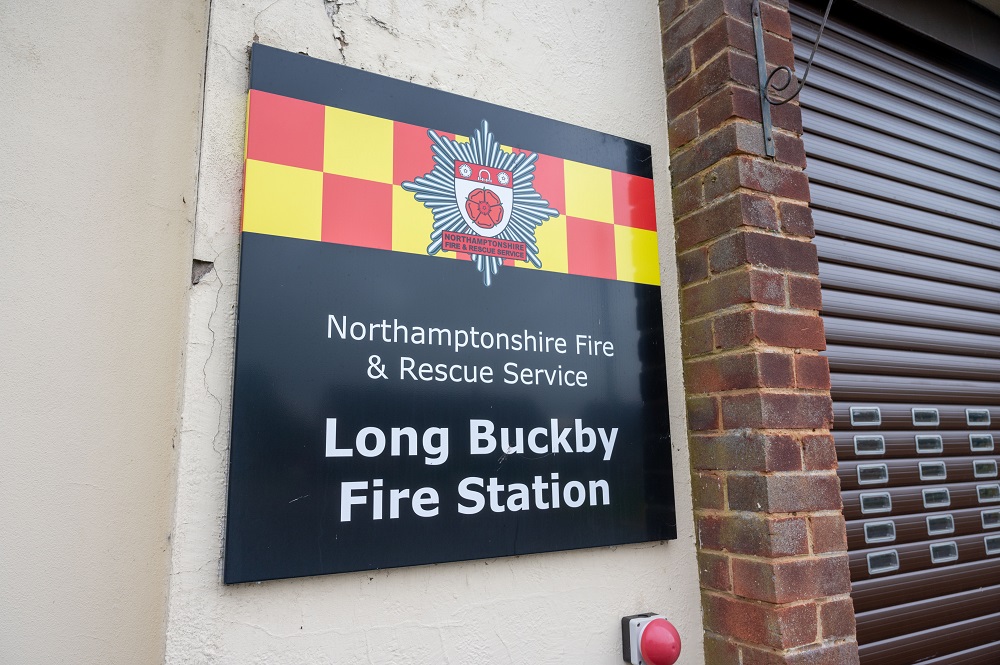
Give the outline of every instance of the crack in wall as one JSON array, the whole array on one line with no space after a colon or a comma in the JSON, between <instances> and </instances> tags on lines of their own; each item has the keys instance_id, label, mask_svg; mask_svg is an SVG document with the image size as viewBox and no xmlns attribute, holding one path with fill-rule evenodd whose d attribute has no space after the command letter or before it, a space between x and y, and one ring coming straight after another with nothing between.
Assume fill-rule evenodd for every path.
<instances>
[{"instance_id":1,"label":"crack in wall","mask_svg":"<svg viewBox=\"0 0 1000 665\"><path fill-rule=\"evenodd\" d=\"M363 19L367 21L387 32L394 37L399 37L399 31L382 20L377 18L371 14L367 14Z\"/></svg>"},{"instance_id":2,"label":"crack in wall","mask_svg":"<svg viewBox=\"0 0 1000 665\"><path fill-rule=\"evenodd\" d=\"M340 21L339 13L343 5L356 4L356 1L348 2L344 0L323 0L324 8L331 22L333 30L333 37L337 44L338 50L341 56L342 62L346 62L345 50L349 43Z\"/></svg>"}]
</instances>

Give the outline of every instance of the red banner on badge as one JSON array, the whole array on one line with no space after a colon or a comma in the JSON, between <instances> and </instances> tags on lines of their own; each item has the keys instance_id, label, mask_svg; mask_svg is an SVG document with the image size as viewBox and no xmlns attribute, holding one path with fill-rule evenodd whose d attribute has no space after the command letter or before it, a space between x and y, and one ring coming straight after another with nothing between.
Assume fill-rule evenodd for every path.
<instances>
[{"instance_id":1,"label":"red banner on badge","mask_svg":"<svg viewBox=\"0 0 1000 665\"><path fill-rule=\"evenodd\" d=\"M455 161L455 175L456 179L465 180L498 186L510 189L513 185L513 175L511 171L484 166L470 162Z\"/></svg>"},{"instance_id":2,"label":"red banner on badge","mask_svg":"<svg viewBox=\"0 0 1000 665\"><path fill-rule=\"evenodd\" d=\"M491 238L470 234L466 234L444 231L442 235L442 250L477 254L505 259L510 259L522 261L527 260L525 243L497 238Z\"/></svg>"}]
</instances>

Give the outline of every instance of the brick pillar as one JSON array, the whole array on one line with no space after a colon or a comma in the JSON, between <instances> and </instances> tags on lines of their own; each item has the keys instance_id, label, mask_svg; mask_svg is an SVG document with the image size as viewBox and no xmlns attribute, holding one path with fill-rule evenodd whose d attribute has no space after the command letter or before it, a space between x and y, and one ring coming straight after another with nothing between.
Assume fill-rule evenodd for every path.
<instances>
[{"instance_id":1,"label":"brick pillar","mask_svg":"<svg viewBox=\"0 0 1000 665\"><path fill-rule=\"evenodd\" d=\"M834 443L829 431L832 419L829 366L819 353L825 346L817 264L798 105L773 107L777 159L764 157L750 0L662 0L661 5L675 224L681 294L686 394L708 663L846 665L858 662L845 533ZM762 3L769 67L793 63L787 1Z\"/></svg>"}]
</instances>

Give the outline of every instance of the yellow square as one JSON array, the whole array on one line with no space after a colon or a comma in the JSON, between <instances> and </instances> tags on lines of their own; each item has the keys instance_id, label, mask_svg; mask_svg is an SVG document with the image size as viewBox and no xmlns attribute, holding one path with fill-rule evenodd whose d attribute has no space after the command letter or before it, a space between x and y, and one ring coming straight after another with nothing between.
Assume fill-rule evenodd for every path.
<instances>
[{"instance_id":1,"label":"yellow square","mask_svg":"<svg viewBox=\"0 0 1000 665\"><path fill-rule=\"evenodd\" d=\"M246 165L243 222L243 231L321 241L322 224L323 173L299 168L247 159Z\"/></svg>"},{"instance_id":2,"label":"yellow square","mask_svg":"<svg viewBox=\"0 0 1000 665\"><path fill-rule=\"evenodd\" d=\"M324 170L329 173L391 184L393 178L393 123L389 120L335 108L327 107L325 117Z\"/></svg>"},{"instance_id":3,"label":"yellow square","mask_svg":"<svg viewBox=\"0 0 1000 665\"><path fill-rule=\"evenodd\" d=\"M542 270L563 273L568 273L568 257L566 221L564 217L555 217L543 222L535 231L536 244L539 250L538 256L542 263ZM534 268L531 263L518 261L515 265Z\"/></svg>"},{"instance_id":4,"label":"yellow square","mask_svg":"<svg viewBox=\"0 0 1000 665\"><path fill-rule=\"evenodd\" d=\"M392 250L396 251L423 255L427 255L427 249L431 241L430 235L433 229L433 213L421 203L414 199L413 193L405 191L398 185L393 187L392 216ZM455 258L454 252L439 252L433 256L445 258Z\"/></svg>"},{"instance_id":5,"label":"yellow square","mask_svg":"<svg viewBox=\"0 0 1000 665\"><path fill-rule=\"evenodd\" d=\"M615 232L615 241L617 280L654 285L660 285L660 279L657 240L657 232L617 225L613 228Z\"/></svg>"},{"instance_id":6,"label":"yellow square","mask_svg":"<svg viewBox=\"0 0 1000 665\"><path fill-rule=\"evenodd\" d=\"M602 222L613 223L614 219L611 170L570 161L564 160L566 215Z\"/></svg>"}]
</instances>

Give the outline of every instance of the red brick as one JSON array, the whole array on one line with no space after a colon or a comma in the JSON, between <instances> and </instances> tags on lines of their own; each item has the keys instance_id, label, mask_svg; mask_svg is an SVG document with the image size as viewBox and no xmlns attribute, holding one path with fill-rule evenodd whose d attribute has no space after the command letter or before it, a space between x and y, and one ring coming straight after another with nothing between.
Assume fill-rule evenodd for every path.
<instances>
[{"instance_id":1,"label":"red brick","mask_svg":"<svg viewBox=\"0 0 1000 665\"><path fill-rule=\"evenodd\" d=\"M715 346L719 349L727 349L750 345L756 338L754 318L756 313L753 309L723 315L717 318L714 323L715 339Z\"/></svg>"},{"instance_id":2,"label":"red brick","mask_svg":"<svg viewBox=\"0 0 1000 665\"><path fill-rule=\"evenodd\" d=\"M710 267L713 272L723 272L746 264L778 270L814 274L818 273L818 263L816 246L810 242L786 238L766 233L742 231L721 239L712 245L710 253Z\"/></svg>"},{"instance_id":3,"label":"red brick","mask_svg":"<svg viewBox=\"0 0 1000 665\"><path fill-rule=\"evenodd\" d=\"M722 549L735 553L766 557L780 557L806 554L809 550L807 520L802 517L775 517L758 514L740 513L731 513L715 517L718 537ZM709 549L721 549L717 547Z\"/></svg>"},{"instance_id":4,"label":"red brick","mask_svg":"<svg viewBox=\"0 0 1000 665\"><path fill-rule=\"evenodd\" d=\"M740 20L749 25L752 24L751 4L747 3L743 0L723 0L726 15Z\"/></svg>"},{"instance_id":5,"label":"red brick","mask_svg":"<svg viewBox=\"0 0 1000 665\"><path fill-rule=\"evenodd\" d=\"M713 356L692 361L685 364L685 382L687 394L710 393L759 386L758 368L756 355L751 353L721 356Z\"/></svg>"},{"instance_id":6,"label":"red brick","mask_svg":"<svg viewBox=\"0 0 1000 665\"><path fill-rule=\"evenodd\" d=\"M710 473L695 473L693 477L692 493L695 509L706 509L721 510L725 508L725 502L723 484L723 480L720 476Z\"/></svg>"},{"instance_id":7,"label":"red brick","mask_svg":"<svg viewBox=\"0 0 1000 665\"><path fill-rule=\"evenodd\" d=\"M796 471L801 469L801 448L797 440L792 436L780 434L768 434L746 430L740 430L719 435L692 435L689 440L692 467L700 470L745 471L771 472L776 471Z\"/></svg>"},{"instance_id":8,"label":"red brick","mask_svg":"<svg viewBox=\"0 0 1000 665\"><path fill-rule=\"evenodd\" d=\"M717 0L700 0L689 3L688 9L673 22L668 24L664 34L664 53L670 53L692 41L720 18L725 12L724 3ZM675 16L679 14L676 7L672 7L668 13Z\"/></svg>"},{"instance_id":9,"label":"red brick","mask_svg":"<svg viewBox=\"0 0 1000 665\"><path fill-rule=\"evenodd\" d=\"M826 346L822 319L818 316L758 310L754 312L753 317L754 332L756 339L768 345L792 348L805 348L817 350L823 350Z\"/></svg>"},{"instance_id":10,"label":"red brick","mask_svg":"<svg viewBox=\"0 0 1000 665\"><path fill-rule=\"evenodd\" d=\"M746 474L742 475L729 475L727 483L728 506L731 510L752 511L771 513L786 513L831 510L836 510L842 507L839 481L835 473L824 474L777 473L769 475Z\"/></svg>"},{"instance_id":11,"label":"red brick","mask_svg":"<svg viewBox=\"0 0 1000 665\"><path fill-rule=\"evenodd\" d=\"M820 634L823 639L843 639L854 638L856 631L856 624L854 607L851 598L845 598L819 604L820 612Z\"/></svg>"},{"instance_id":12,"label":"red brick","mask_svg":"<svg viewBox=\"0 0 1000 665\"><path fill-rule=\"evenodd\" d=\"M693 41L691 49L695 69L699 68L714 58L725 49L733 47L755 57L755 44L753 30L751 25L727 16L720 19Z\"/></svg>"},{"instance_id":13,"label":"red brick","mask_svg":"<svg viewBox=\"0 0 1000 665\"><path fill-rule=\"evenodd\" d=\"M795 358L795 381L797 387L805 389L830 390L830 373L828 359L823 356L804 355L798 354Z\"/></svg>"},{"instance_id":14,"label":"red brick","mask_svg":"<svg viewBox=\"0 0 1000 665\"><path fill-rule=\"evenodd\" d=\"M684 323L682 327L682 351L685 358L686 358L710 352L714 349L714 344L711 319L704 319L694 322Z\"/></svg>"},{"instance_id":15,"label":"red brick","mask_svg":"<svg viewBox=\"0 0 1000 665\"><path fill-rule=\"evenodd\" d=\"M774 304L784 304L784 281L781 275L754 270L745 270L732 272L683 288L681 293L682 313L685 318L691 318L739 304L755 303Z\"/></svg>"},{"instance_id":16,"label":"red brick","mask_svg":"<svg viewBox=\"0 0 1000 665\"><path fill-rule=\"evenodd\" d=\"M688 143L698 136L699 130L698 119L698 115L696 111L692 110L678 118L673 119L668 126L668 136L671 150L675 150Z\"/></svg>"},{"instance_id":17,"label":"red brick","mask_svg":"<svg viewBox=\"0 0 1000 665\"><path fill-rule=\"evenodd\" d=\"M847 550L846 525L843 515L832 515L810 516L809 525L812 537L812 551L817 554L833 552L843 552Z\"/></svg>"},{"instance_id":18,"label":"red brick","mask_svg":"<svg viewBox=\"0 0 1000 665\"><path fill-rule=\"evenodd\" d=\"M682 83L668 92L667 99L668 113L670 117L675 117L692 108L703 99L722 87L731 83L735 83L750 87L758 85L755 57L733 50L726 50Z\"/></svg>"},{"instance_id":19,"label":"red brick","mask_svg":"<svg viewBox=\"0 0 1000 665\"><path fill-rule=\"evenodd\" d=\"M701 247L677 255L678 271L678 276L680 284L684 286L707 279L709 274L708 265L708 253L707 248Z\"/></svg>"},{"instance_id":20,"label":"red brick","mask_svg":"<svg viewBox=\"0 0 1000 665\"><path fill-rule=\"evenodd\" d=\"M691 318L741 303L747 303L751 301L749 280L744 272L739 274L727 275L708 282L696 284L682 289L681 296L681 307L684 318Z\"/></svg>"},{"instance_id":21,"label":"red brick","mask_svg":"<svg viewBox=\"0 0 1000 665\"><path fill-rule=\"evenodd\" d=\"M692 179L673 187L672 192L672 205L675 219L679 219L699 209L703 203L703 186L700 179Z\"/></svg>"},{"instance_id":22,"label":"red brick","mask_svg":"<svg viewBox=\"0 0 1000 665\"><path fill-rule=\"evenodd\" d=\"M765 560L732 559L733 594L747 598L781 604L849 593L851 588L850 574L847 555L801 559Z\"/></svg>"},{"instance_id":23,"label":"red brick","mask_svg":"<svg viewBox=\"0 0 1000 665\"><path fill-rule=\"evenodd\" d=\"M801 168L806 168L806 155L802 139L798 135L794 136L778 132L773 132L773 137L775 148L775 157L777 161Z\"/></svg>"},{"instance_id":24,"label":"red brick","mask_svg":"<svg viewBox=\"0 0 1000 665\"><path fill-rule=\"evenodd\" d=\"M687 48L681 48L664 62L664 73L665 83L668 88L674 86L689 76L692 71L692 56L691 49Z\"/></svg>"},{"instance_id":25,"label":"red brick","mask_svg":"<svg viewBox=\"0 0 1000 665\"><path fill-rule=\"evenodd\" d=\"M713 170L716 180L704 179L704 196L706 200L711 200L735 188L740 187L785 198L808 201L809 197L808 179L803 171L762 159L745 155L738 155L722 160Z\"/></svg>"},{"instance_id":26,"label":"red brick","mask_svg":"<svg viewBox=\"0 0 1000 665\"><path fill-rule=\"evenodd\" d=\"M778 106L772 105L771 109L772 119L772 124L775 129L782 129L794 133L801 134L803 130L801 115L801 110L796 99L792 101Z\"/></svg>"},{"instance_id":27,"label":"red brick","mask_svg":"<svg viewBox=\"0 0 1000 665\"><path fill-rule=\"evenodd\" d=\"M832 403L828 395L819 395L792 393L750 393L741 395L725 395L721 397L723 428L728 429L744 428L803 429L827 429L832 421Z\"/></svg>"},{"instance_id":28,"label":"red brick","mask_svg":"<svg viewBox=\"0 0 1000 665\"><path fill-rule=\"evenodd\" d=\"M698 557L699 575L702 587L722 591L728 591L732 589L732 581L729 568L729 556L707 552L699 552Z\"/></svg>"},{"instance_id":29,"label":"red brick","mask_svg":"<svg viewBox=\"0 0 1000 665\"><path fill-rule=\"evenodd\" d=\"M751 269L747 273L750 278L750 293L752 302L756 303L778 305L782 305L785 297L784 281L780 276L773 273L764 272Z\"/></svg>"},{"instance_id":30,"label":"red brick","mask_svg":"<svg viewBox=\"0 0 1000 665\"><path fill-rule=\"evenodd\" d=\"M792 41L784 37L779 36L772 33L765 32L764 37L764 43L769 72L780 66L788 66L794 70L794 50ZM781 97L786 97L788 92L793 91L794 87L789 87Z\"/></svg>"},{"instance_id":31,"label":"red brick","mask_svg":"<svg viewBox=\"0 0 1000 665\"><path fill-rule=\"evenodd\" d=\"M802 440L803 458L803 466L805 470L828 470L837 468L837 462L835 444L832 436L825 434L821 435L805 435Z\"/></svg>"},{"instance_id":32,"label":"red brick","mask_svg":"<svg viewBox=\"0 0 1000 665\"><path fill-rule=\"evenodd\" d=\"M670 170L675 179L682 181L707 168L724 158L736 154L763 155L764 148L763 137L758 126L742 121L738 121L726 125L708 134L704 133L683 150L672 156L670 162Z\"/></svg>"},{"instance_id":33,"label":"red brick","mask_svg":"<svg viewBox=\"0 0 1000 665\"><path fill-rule=\"evenodd\" d=\"M676 224L677 242L679 252L743 226L773 230L777 230L778 224L772 199L744 193L738 193L715 202Z\"/></svg>"},{"instance_id":34,"label":"red brick","mask_svg":"<svg viewBox=\"0 0 1000 665\"><path fill-rule=\"evenodd\" d=\"M765 30L789 39L792 37L791 29L790 16L787 9L775 7L766 3L760 3L762 24Z\"/></svg>"},{"instance_id":35,"label":"red brick","mask_svg":"<svg viewBox=\"0 0 1000 665\"><path fill-rule=\"evenodd\" d=\"M795 235L812 238L815 235L814 226L810 208L805 205L801 205L788 202L783 202L779 204L779 215L781 222L781 228L786 234Z\"/></svg>"},{"instance_id":36,"label":"red brick","mask_svg":"<svg viewBox=\"0 0 1000 665\"><path fill-rule=\"evenodd\" d=\"M749 601L709 593L703 595L704 620L706 629L721 634L730 636L740 641L763 645L778 649L786 649L813 643L817 633L817 616L816 607L813 603L779 606Z\"/></svg>"},{"instance_id":37,"label":"red brick","mask_svg":"<svg viewBox=\"0 0 1000 665\"><path fill-rule=\"evenodd\" d=\"M716 349L727 349L751 344L756 341L772 346L790 348L806 348L820 350L825 348L825 337L821 320L818 316L761 310L747 310L728 313L717 317L714 327Z\"/></svg>"},{"instance_id":38,"label":"red brick","mask_svg":"<svg viewBox=\"0 0 1000 665\"><path fill-rule=\"evenodd\" d=\"M709 663L713 665L740 665L740 651L738 646L731 641L729 637L715 634L710 632L706 632L704 640L704 649L705 663Z\"/></svg>"},{"instance_id":39,"label":"red brick","mask_svg":"<svg viewBox=\"0 0 1000 665\"><path fill-rule=\"evenodd\" d=\"M683 13L687 8L687 0L660 0L660 15L661 25L667 26Z\"/></svg>"},{"instance_id":40,"label":"red brick","mask_svg":"<svg viewBox=\"0 0 1000 665\"><path fill-rule=\"evenodd\" d=\"M803 309L810 309L818 311L822 310L822 303L821 284L819 279L814 277L794 276L788 276L789 304L791 307Z\"/></svg>"},{"instance_id":41,"label":"red brick","mask_svg":"<svg viewBox=\"0 0 1000 665\"><path fill-rule=\"evenodd\" d=\"M709 393L757 387L793 387L794 381L791 356L786 354L750 352L697 359L687 363L685 367L685 378L689 393Z\"/></svg>"},{"instance_id":42,"label":"red brick","mask_svg":"<svg viewBox=\"0 0 1000 665\"><path fill-rule=\"evenodd\" d=\"M769 352L760 354L759 359L760 387L779 388L789 388L794 386L793 355L782 353Z\"/></svg>"},{"instance_id":43,"label":"red brick","mask_svg":"<svg viewBox=\"0 0 1000 665\"><path fill-rule=\"evenodd\" d=\"M696 431L704 431L718 429L719 425L719 404L717 398L711 397L692 397L687 400L687 408L689 429Z\"/></svg>"},{"instance_id":44,"label":"red brick","mask_svg":"<svg viewBox=\"0 0 1000 665\"><path fill-rule=\"evenodd\" d=\"M724 521L722 517L714 515L707 515L696 518L696 523L698 546L703 549L712 550L721 550L723 546L722 543L722 529Z\"/></svg>"},{"instance_id":45,"label":"red brick","mask_svg":"<svg viewBox=\"0 0 1000 665\"><path fill-rule=\"evenodd\" d=\"M740 179L739 157L732 157L724 160L717 164L703 175L702 182L702 195L705 202L709 203L719 198L725 197L740 190L741 186Z\"/></svg>"},{"instance_id":46,"label":"red brick","mask_svg":"<svg viewBox=\"0 0 1000 665\"><path fill-rule=\"evenodd\" d=\"M760 99L753 91L730 85L722 88L714 93L696 108L700 127L702 132L707 132L733 118L739 118L759 123L761 119Z\"/></svg>"}]
</instances>

